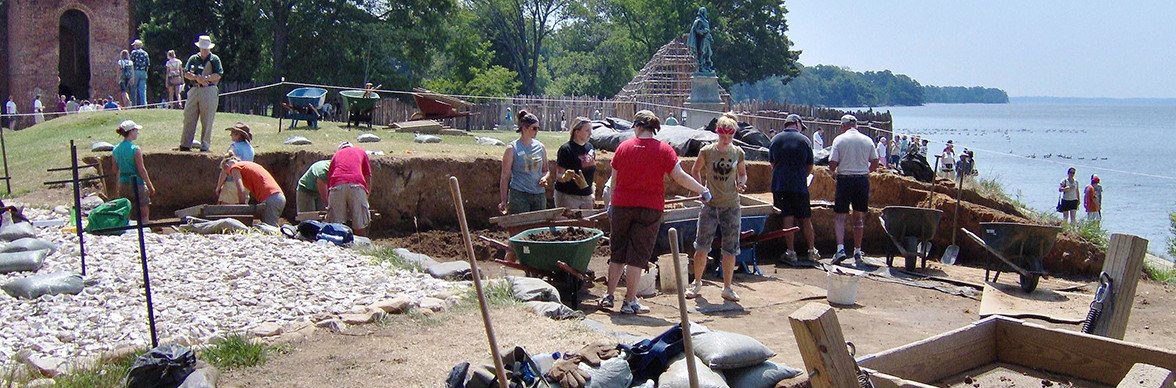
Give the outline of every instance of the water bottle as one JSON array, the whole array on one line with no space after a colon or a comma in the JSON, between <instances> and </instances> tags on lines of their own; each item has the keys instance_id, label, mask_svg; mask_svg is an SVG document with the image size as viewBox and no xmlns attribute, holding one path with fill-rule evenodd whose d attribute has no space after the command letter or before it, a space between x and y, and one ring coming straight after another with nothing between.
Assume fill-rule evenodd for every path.
<instances>
[{"instance_id":1,"label":"water bottle","mask_svg":"<svg viewBox=\"0 0 1176 388\"><path fill-rule=\"evenodd\" d=\"M537 355L532 357L532 359L539 368L540 375L546 375L551 369L555 361L559 360L561 358L561 354L558 352L553 353L549 354L546 353Z\"/></svg>"}]
</instances>

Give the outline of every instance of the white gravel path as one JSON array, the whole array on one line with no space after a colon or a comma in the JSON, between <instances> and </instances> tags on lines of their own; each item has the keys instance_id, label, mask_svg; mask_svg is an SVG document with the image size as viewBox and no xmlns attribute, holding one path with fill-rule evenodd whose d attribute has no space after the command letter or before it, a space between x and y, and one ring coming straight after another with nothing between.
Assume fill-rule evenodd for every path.
<instances>
[{"instance_id":1,"label":"white gravel path","mask_svg":"<svg viewBox=\"0 0 1176 388\"><path fill-rule=\"evenodd\" d=\"M167 339L206 342L214 337L244 332L266 321L286 325L309 321L312 316L345 313L354 307L401 295L416 301L451 289L457 284L431 278L426 274L392 270L386 265L376 265L371 258L343 248L312 244L282 237L257 234L204 236L183 234L147 235L148 262L157 331L162 344ZM20 349L30 349L36 354L67 359L91 357L124 345L149 346L150 341L137 234L130 231L121 236L86 236L87 288L79 295L44 296L36 300L18 300L0 292L0 361L10 360ZM38 237L61 244L61 249L49 257L38 274L66 271L80 272L76 234L61 233L58 227L38 228ZM60 217L47 210L29 209L24 213L34 220ZM22 278L32 273L0 274L0 283Z\"/></svg>"}]
</instances>

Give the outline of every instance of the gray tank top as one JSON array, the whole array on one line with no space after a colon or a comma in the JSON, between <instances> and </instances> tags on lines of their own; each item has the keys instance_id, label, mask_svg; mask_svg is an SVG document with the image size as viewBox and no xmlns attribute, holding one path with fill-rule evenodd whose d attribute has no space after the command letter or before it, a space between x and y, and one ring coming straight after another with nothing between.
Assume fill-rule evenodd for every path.
<instances>
[{"instance_id":1,"label":"gray tank top","mask_svg":"<svg viewBox=\"0 0 1176 388\"><path fill-rule=\"evenodd\" d=\"M511 168L511 177L509 188L518 191L534 194L543 194L545 190L539 183L543 170L543 165L546 161L545 149L542 143L536 139L532 139L529 146L524 145L517 139L512 141L514 156Z\"/></svg>"}]
</instances>

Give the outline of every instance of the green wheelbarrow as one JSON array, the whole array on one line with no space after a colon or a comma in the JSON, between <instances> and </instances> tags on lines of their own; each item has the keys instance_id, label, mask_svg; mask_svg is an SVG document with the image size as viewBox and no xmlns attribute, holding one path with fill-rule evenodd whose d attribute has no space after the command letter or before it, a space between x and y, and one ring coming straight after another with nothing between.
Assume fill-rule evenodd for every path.
<instances>
[{"instance_id":1,"label":"green wheelbarrow","mask_svg":"<svg viewBox=\"0 0 1176 388\"><path fill-rule=\"evenodd\" d=\"M344 111L348 112L347 122L347 126L351 126L352 121L358 127L361 122L367 122L368 128L372 128L372 114L380 98L379 94L375 92L371 92L365 97L366 90L345 90L339 92L342 98Z\"/></svg>"},{"instance_id":2,"label":"green wheelbarrow","mask_svg":"<svg viewBox=\"0 0 1176 388\"><path fill-rule=\"evenodd\" d=\"M547 279L559 290L561 301L573 309L578 309L579 301L578 295L585 282L592 279L585 274L588 269L589 262L598 243L604 234L601 230L593 228L579 228L589 232L589 237L573 241L536 241L529 239L530 235L542 232L554 233L575 227L560 226L528 229L517 234L509 239L510 245L518 261L493 260L499 264L524 271L528 277L535 277Z\"/></svg>"}]
</instances>

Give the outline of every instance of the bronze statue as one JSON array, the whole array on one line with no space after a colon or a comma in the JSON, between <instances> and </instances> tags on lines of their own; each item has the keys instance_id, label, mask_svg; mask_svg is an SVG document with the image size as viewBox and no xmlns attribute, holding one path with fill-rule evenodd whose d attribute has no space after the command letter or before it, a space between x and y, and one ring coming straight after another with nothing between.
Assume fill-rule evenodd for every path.
<instances>
[{"instance_id":1,"label":"bronze statue","mask_svg":"<svg viewBox=\"0 0 1176 388\"><path fill-rule=\"evenodd\" d=\"M698 65L698 73L715 73L711 58L712 54L712 45L713 39L710 24L705 7L700 7L697 12L697 16L692 25L688 34L687 44L697 59Z\"/></svg>"}]
</instances>

